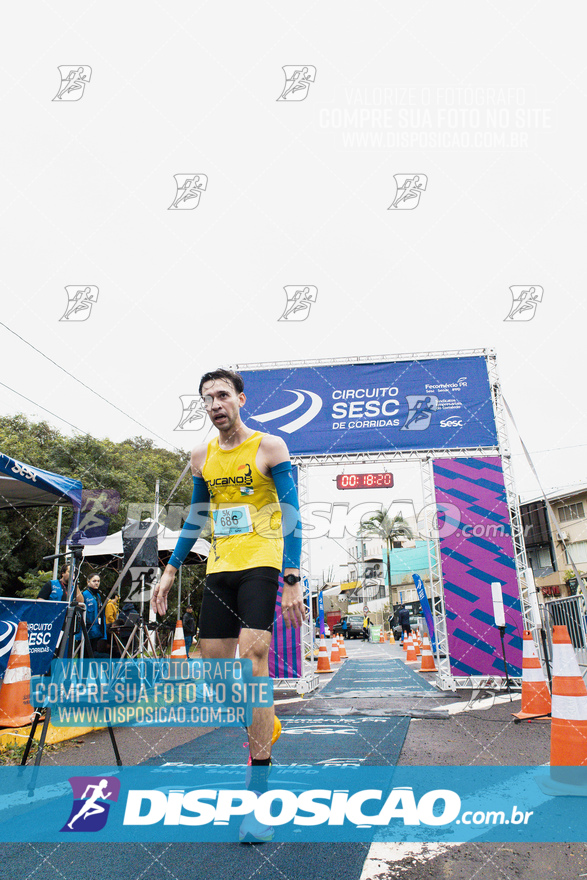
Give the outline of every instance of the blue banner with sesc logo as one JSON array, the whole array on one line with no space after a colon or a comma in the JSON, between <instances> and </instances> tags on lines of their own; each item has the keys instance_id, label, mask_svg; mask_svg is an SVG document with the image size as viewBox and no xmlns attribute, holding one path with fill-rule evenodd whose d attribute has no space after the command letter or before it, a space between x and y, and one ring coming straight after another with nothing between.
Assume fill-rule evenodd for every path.
<instances>
[{"instance_id":1,"label":"blue banner with sesc logo","mask_svg":"<svg viewBox=\"0 0 587 880\"><path fill-rule=\"evenodd\" d=\"M387 362L283 367L275 369L240 369L245 383L246 403L241 414L248 425L282 437L292 454L339 454L351 452L488 447L497 447L496 429L486 359L483 355Z\"/></svg>"},{"instance_id":2,"label":"blue banner with sesc logo","mask_svg":"<svg viewBox=\"0 0 587 880\"><path fill-rule=\"evenodd\" d=\"M32 675L42 675L49 670L62 628L67 609L67 603L54 601L25 600L2 597L0 601L0 679L3 678L15 638L18 624L22 620L27 622L30 663Z\"/></svg>"}]
</instances>

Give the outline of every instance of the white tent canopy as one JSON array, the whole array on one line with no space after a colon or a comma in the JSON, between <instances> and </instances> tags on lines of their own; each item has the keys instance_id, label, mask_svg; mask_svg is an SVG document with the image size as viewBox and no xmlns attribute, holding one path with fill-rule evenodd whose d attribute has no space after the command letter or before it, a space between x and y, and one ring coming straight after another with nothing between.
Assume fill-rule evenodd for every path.
<instances>
[{"instance_id":1,"label":"white tent canopy","mask_svg":"<svg viewBox=\"0 0 587 880\"><path fill-rule=\"evenodd\" d=\"M86 545L83 552L84 558L89 558L97 556L123 556L122 530L105 538L100 544ZM180 532L161 527L158 537L158 552L174 551ZM210 543L204 539L198 538L189 555L197 555L205 559L209 556L210 549Z\"/></svg>"}]
</instances>

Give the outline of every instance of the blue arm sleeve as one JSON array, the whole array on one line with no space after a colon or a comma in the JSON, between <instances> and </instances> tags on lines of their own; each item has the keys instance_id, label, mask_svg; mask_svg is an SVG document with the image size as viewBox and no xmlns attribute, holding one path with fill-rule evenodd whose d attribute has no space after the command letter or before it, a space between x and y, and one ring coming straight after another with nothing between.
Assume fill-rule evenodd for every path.
<instances>
[{"instance_id":1,"label":"blue arm sleeve","mask_svg":"<svg viewBox=\"0 0 587 880\"><path fill-rule=\"evenodd\" d=\"M299 569L302 543L301 535L302 527L300 518L298 494L294 483L291 463L287 461L278 464L270 469L276 488L282 512L282 526L284 537L284 546L283 567Z\"/></svg>"},{"instance_id":2,"label":"blue arm sleeve","mask_svg":"<svg viewBox=\"0 0 587 880\"><path fill-rule=\"evenodd\" d=\"M208 515L209 503L209 495L205 481L201 478L193 476L193 490L189 515L184 524L173 553L169 560L169 564L179 569L186 559L205 523Z\"/></svg>"}]
</instances>

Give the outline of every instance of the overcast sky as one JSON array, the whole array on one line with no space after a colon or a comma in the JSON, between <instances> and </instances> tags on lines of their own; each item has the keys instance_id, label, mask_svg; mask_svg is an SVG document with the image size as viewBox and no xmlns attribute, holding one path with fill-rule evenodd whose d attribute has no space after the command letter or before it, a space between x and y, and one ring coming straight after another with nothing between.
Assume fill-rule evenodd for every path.
<instances>
[{"instance_id":1,"label":"overcast sky","mask_svg":"<svg viewBox=\"0 0 587 880\"><path fill-rule=\"evenodd\" d=\"M11 8L12 31L27 36L5 45L1 98L5 133L0 149L0 186L3 227L0 408L4 414L22 413L60 428L118 440L140 434L165 447L189 450L207 431L175 431L182 414L180 395L196 394L200 374L219 365L486 348L496 350L502 388L546 488L587 481L584 364L585 103L583 35L579 28L560 27L558 8L545 3L372 4L339 4L233 4L228 20L224 5L143 3L140 16L134 4L37 5L31 30L28 7ZM287 286L317 288L305 321L283 321ZM512 426L508 424L517 488L521 494L539 494ZM329 469L311 476L311 495L346 502ZM514 294L534 288L530 320L506 320L512 308ZM85 291L81 311L63 319L70 307L66 287ZM402 185L417 173L421 192L397 203ZM202 191L170 208L196 174ZM419 474L397 480L394 493L419 486ZM317 567L327 563L334 550L317 551ZM374 492L353 496L390 501L389 494Z\"/></svg>"}]
</instances>

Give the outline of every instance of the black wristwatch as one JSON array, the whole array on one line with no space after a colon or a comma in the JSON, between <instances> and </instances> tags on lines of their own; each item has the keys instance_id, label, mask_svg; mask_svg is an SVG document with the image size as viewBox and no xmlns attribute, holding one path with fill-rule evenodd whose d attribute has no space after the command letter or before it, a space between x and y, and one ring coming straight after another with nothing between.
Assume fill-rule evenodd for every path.
<instances>
[{"instance_id":1,"label":"black wristwatch","mask_svg":"<svg viewBox=\"0 0 587 880\"><path fill-rule=\"evenodd\" d=\"M284 583L288 584L288 585L292 586L300 582L301 581L301 577L293 575L294 574L289 574L284 576Z\"/></svg>"}]
</instances>

